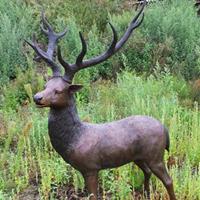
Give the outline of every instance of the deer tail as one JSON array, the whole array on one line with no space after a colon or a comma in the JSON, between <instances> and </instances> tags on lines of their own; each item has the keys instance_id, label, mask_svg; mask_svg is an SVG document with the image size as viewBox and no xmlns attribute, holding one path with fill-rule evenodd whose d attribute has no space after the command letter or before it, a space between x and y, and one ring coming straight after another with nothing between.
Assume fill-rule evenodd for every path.
<instances>
[{"instance_id":1,"label":"deer tail","mask_svg":"<svg viewBox=\"0 0 200 200\"><path fill-rule=\"evenodd\" d=\"M169 132L167 128L165 126L164 128L164 132L166 135L166 145L165 149L169 152L170 145L170 141Z\"/></svg>"}]
</instances>

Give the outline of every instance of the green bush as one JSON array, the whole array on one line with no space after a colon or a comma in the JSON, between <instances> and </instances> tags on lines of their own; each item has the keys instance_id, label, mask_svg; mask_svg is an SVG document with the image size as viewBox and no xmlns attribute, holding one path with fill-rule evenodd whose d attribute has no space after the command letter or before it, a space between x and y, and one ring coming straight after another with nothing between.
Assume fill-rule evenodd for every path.
<instances>
[{"instance_id":1,"label":"green bush","mask_svg":"<svg viewBox=\"0 0 200 200\"><path fill-rule=\"evenodd\" d=\"M10 78L12 79L16 77L17 69L25 70L27 67L26 56L24 55L23 48L24 39L28 37L31 33L34 28L34 23L31 15L32 11L31 11L30 7L26 7L23 1L12 1L0 0L0 16L1 20L0 27L0 86L4 83Z\"/></svg>"},{"instance_id":2,"label":"green bush","mask_svg":"<svg viewBox=\"0 0 200 200\"><path fill-rule=\"evenodd\" d=\"M182 0L184 1L177 0L170 2L167 0L164 1L148 5L145 11L145 18L143 24L134 32L134 36L131 36L125 48L121 51L126 57L129 68L135 70L140 73L154 74L154 71L159 67L161 72L167 70L172 73L180 75L187 79L191 79L200 76L199 58L200 54L199 48L200 42L199 38L200 32L200 22L196 15L196 13L192 1ZM112 18L116 27L118 27L118 31L122 34L126 28L131 19L134 15L132 11L127 11L119 15L113 15Z\"/></svg>"},{"instance_id":3,"label":"green bush","mask_svg":"<svg viewBox=\"0 0 200 200\"><path fill-rule=\"evenodd\" d=\"M200 29L200 22L196 15L196 12L193 5L193 1L182 0L184 1L176 0L170 2L166 0L162 2L157 4L153 4L147 9L146 13L146 17L142 26L141 30L143 34L147 41L147 44L145 45L145 49L149 47L149 43L152 46L151 51L151 66L155 66L157 61L162 67L168 67L173 73L180 74L187 79L191 79L200 75L200 70L198 61L199 55L200 57L199 51L200 39L199 41Z\"/></svg>"},{"instance_id":4,"label":"green bush","mask_svg":"<svg viewBox=\"0 0 200 200\"><path fill-rule=\"evenodd\" d=\"M44 9L50 20L50 21L54 21L56 18L61 19L65 21L69 18L74 16L80 28L87 32L89 32L90 29L92 25L97 24L98 30L102 31L104 30L107 23L108 15L109 12L117 12L119 7L119 5L123 2L119 2L119 0L86 0L82 1L76 0L62 0L54 1L44 0L39 2L39 3L35 1L25 0L26 4L29 5L35 9L34 13L39 14L41 8L45 8ZM56 23L53 24L56 25Z\"/></svg>"},{"instance_id":5,"label":"green bush","mask_svg":"<svg viewBox=\"0 0 200 200\"><path fill-rule=\"evenodd\" d=\"M24 104L25 106L28 102L32 102L32 97L33 95L44 87L44 81L42 76L37 74L33 69L29 69L25 72L19 71L17 73L17 78L1 89L2 94L0 97L0 109L2 109L8 111L17 110L20 106Z\"/></svg>"}]
</instances>

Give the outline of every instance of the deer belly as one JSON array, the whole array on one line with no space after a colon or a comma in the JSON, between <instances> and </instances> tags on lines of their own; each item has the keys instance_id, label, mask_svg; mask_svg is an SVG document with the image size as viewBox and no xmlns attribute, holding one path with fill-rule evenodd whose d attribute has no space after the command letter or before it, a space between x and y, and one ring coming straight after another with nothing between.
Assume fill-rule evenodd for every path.
<instances>
[{"instance_id":1,"label":"deer belly","mask_svg":"<svg viewBox=\"0 0 200 200\"><path fill-rule=\"evenodd\" d=\"M112 168L121 166L130 162L134 160L134 154L133 149L129 148L125 149L123 148L117 149L113 148L115 149L106 149L102 152L100 154L100 160L102 169L107 168Z\"/></svg>"}]
</instances>

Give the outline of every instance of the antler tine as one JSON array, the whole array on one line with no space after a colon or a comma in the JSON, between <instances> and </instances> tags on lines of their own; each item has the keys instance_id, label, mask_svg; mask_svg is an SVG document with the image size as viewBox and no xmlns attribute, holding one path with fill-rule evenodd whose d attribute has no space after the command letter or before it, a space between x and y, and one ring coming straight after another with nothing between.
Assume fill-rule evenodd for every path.
<instances>
[{"instance_id":1,"label":"antler tine","mask_svg":"<svg viewBox=\"0 0 200 200\"><path fill-rule=\"evenodd\" d=\"M114 52L115 48L116 45L118 40L118 36L116 31L113 25L109 22L109 24L112 30L113 34L113 39L111 44L107 52Z\"/></svg>"},{"instance_id":2,"label":"antler tine","mask_svg":"<svg viewBox=\"0 0 200 200\"><path fill-rule=\"evenodd\" d=\"M63 32L56 34L58 33L55 33L51 25L50 25L45 17L44 11L42 11L41 18L42 16L42 21L41 28L44 33L48 36L49 42L48 41L47 55L48 53L50 57L53 58L53 54L56 47L56 42L67 33L67 29L66 28ZM44 28L46 27L47 29Z\"/></svg>"},{"instance_id":3,"label":"antler tine","mask_svg":"<svg viewBox=\"0 0 200 200\"><path fill-rule=\"evenodd\" d=\"M51 26L48 22L46 18L45 19L45 14L43 9L41 13L42 24L40 25L43 32L47 35L48 35L48 32L53 32L53 30ZM45 29L46 26L47 29Z\"/></svg>"},{"instance_id":4,"label":"antler tine","mask_svg":"<svg viewBox=\"0 0 200 200\"><path fill-rule=\"evenodd\" d=\"M66 82L71 83L75 74L76 73L75 68L72 67L72 65L65 61L62 56L60 46L58 46L58 59L60 63L64 68L65 69L65 73L63 77L63 78Z\"/></svg>"},{"instance_id":5,"label":"antler tine","mask_svg":"<svg viewBox=\"0 0 200 200\"><path fill-rule=\"evenodd\" d=\"M119 42L117 43L116 47L116 51L118 51L126 42L129 38L133 31L135 29L140 26L143 21L144 17L144 15L143 11L146 4L146 2L145 0L139 12L138 13L131 22L125 33L121 38ZM138 18L139 18L142 13L141 21L140 19L138 22Z\"/></svg>"},{"instance_id":6,"label":"antler tine","mask_svg":"<svg viewBox=\"0 0 200 200\"><path fill-rule=\"evenodd\" d=\"M87 45L85 40L81 32L79 32L79 35L81 40L82 46L82 50L78 56L76 60L76 64L77 66L81 66L83 59L87 52Z\"/></svg>"},{"instance_id":7,"label":"antler tine","mask_svg":"<svg viewBox=\"0 0 200 200\"><path fill-rule=\"evenodd\" d=\"M79 34L81 41L82 45L82 49L76 60L76 64L72 65L65 61L62 56L60 46L58 46L58 59L61 65L64 67L65 71L64 79L69 82L73 79L75 72L78 71L79 67L83 66L82 65L82 62L85 55L87 51L87 45L85 40L81 32L79 32Z\"/></svg>"},{"instance_id":8,"label":"antler tine","mask_svg":"<svg viewBox=\"0 0 200 200\"><path fill-rule=\"evenodd\" d=\"M146 0L144 1L143 2L141 8L138 13L134 18L131 23L131 24L135 23L143 11L145 7L146 3L147 4Z\"/></svg>"},{"instance_id":9,"label":"antler tine","mask_svg":"<svg viewBox=\"0 0 200 200\"><path fill-rule=\"evenodd\" d=\"M46 52L39 48L37 43L36 42L36 38L34 33L33 36L33 40L34 41L30 42L26 40L24 41L27 43L33 48L39 57L43 58L43 59L51 68L53 72L53 76L58 76L60 75L60 71L59 67L54 61L50 59L48 54Z\"/></svg>"},{"instance_id":10,"label":"antler tine","mask_svg":"<svg viewBox=\"0 0 200 200\"><path fill-rule=\"evenodd\" d=\"M44 33L48 36L54 37L58 40L59 39L65 35L67 31L67 27L63 32L59 33L56 33L54 32L52 27L49 23L46 18L43 9L41 15L42 22L41 26L40 24L41 29L43 32ZM46 27L47 29L44 28Z\"/></svg>"},{"instance_id":11,"label":"antler tine","mask_svg":"<svg viewBox=\"0 0 200 200\"><path fill-rule=\"evenodd\" d=\"M74 74L79 70L102 62L102 58L108 59L107 58L111 56L115 50L115 47L117 43L118 39L117 33L114 27L110 22L109 24L113 33L113 37L112 42L110 46L106 52L99 56L90 60L83 61L83 59L87 52L87 45L83 36L80 31L79 35L81 40L82 46L82 50L80 54L78 56L75 64L70 64L64 61L61 54L60 49L59 47L58 51L58 59L61 64L65 69L65 76L68 77L69 77L67 74L72 71L73 71ZM69 76L73 78L74 75L72 76L71 75Z\"/></svg>"},{"instance_id":12,"label":"antler tine","mask_svg":"<svg viewBox=\"0 0 200 200\"><path fill-rule=\"evenodd\" d=\"M74 67L74 66L72 67L77 68L77 71L81 69L89 67L100 63L104 61L113 55L115 52L116 51L115 48L117 44L118 38L117 33L114 27L110 22L109 24L113 33L113 38L111 44L108 49L107 51L96 57L88 60L82 61L81 65Z\"/></svg>"},{"instance_id":13,"label":"antler tine","mask_svg":"<svg viewBox=\"0 0 200 200\"><path fill-rule=\"evenodd\" d=\"M62 66L66 69L70 67L70 64L63 59L61 52L60 46L58 46L57 55L59 61Z\"/></svg>"}]
</instances>

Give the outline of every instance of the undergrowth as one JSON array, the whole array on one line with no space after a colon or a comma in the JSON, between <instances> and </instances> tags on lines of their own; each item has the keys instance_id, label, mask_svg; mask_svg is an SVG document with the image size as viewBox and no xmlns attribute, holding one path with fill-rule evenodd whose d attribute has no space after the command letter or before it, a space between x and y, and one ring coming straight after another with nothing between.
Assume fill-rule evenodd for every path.
<instances>
[{"instance_id":1,"label":"undergrowth","mask_svg":"<svg viewBox=\"0 0 200 200\"><path fill-rule=\"evenodd\" d=\"M27 59L26 55L27 51L24 47L23 43L25 38L29 37L34 29L34 22L32 16L32 11L30 7L25 5L22 0L18 0L10 1L0 0L0 17L1 21L0 26L0 86L8 82L9 79L14 79L19 69L25 71L28 67Z\"/></svg>"}]
</instances>

